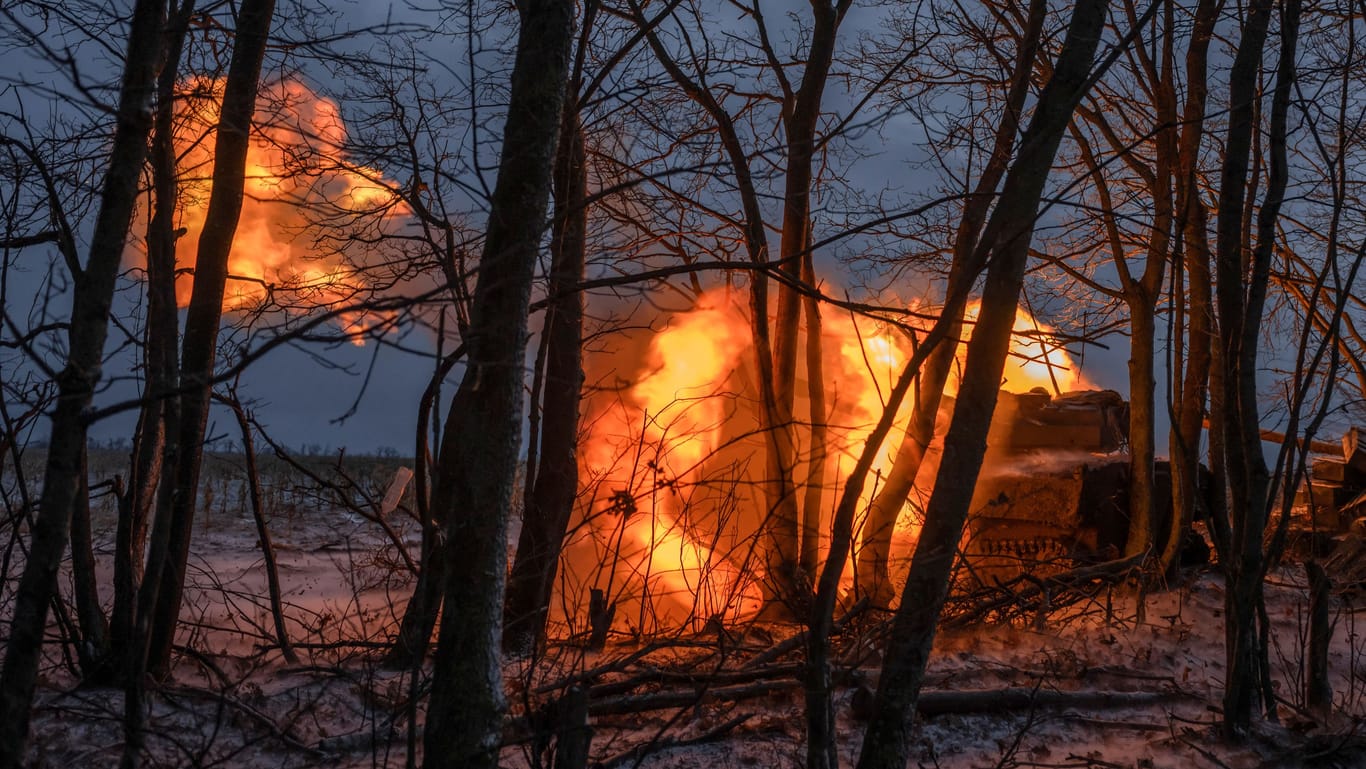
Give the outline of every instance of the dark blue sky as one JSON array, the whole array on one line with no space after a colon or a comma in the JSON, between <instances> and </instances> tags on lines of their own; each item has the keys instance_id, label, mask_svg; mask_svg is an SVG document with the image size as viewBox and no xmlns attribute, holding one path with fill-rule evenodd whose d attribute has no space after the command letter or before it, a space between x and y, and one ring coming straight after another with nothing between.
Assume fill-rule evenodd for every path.
<instances>
[{"instance_id":1,"label":"dark blue sky","mask_svg":"<svg viewBox=\"0 0 1366 769\"><path fill-rule=\"evenodd\" d=\"M372 369L376 341L360 348L344 343L279 348L252 366L243 377L240 393L251 402L258 419L277 440L296 448L306 445L367 451L389 446L407 455L413 446L417 402L431 375L431 359L381 345ZM925 130L911 114L901 114L865 136L861 148L839 162L850 187L875 195L877 190L892 190L891 198L911 199L936 185L922 148ZM81 114L80 104L59 96L70 89L68 74L12 49L0 52L0 59L24 71L25 84L0 93L0 108L13 111L20 98L31 113L39 115L34 125L46 129L65 114ZM1125 390L1124 339L1111 338L1111 349L1088 348L1086 375L1102 386ZM45 273L41 266L55 257L48 251L33 249L21 257L34 269L12 275L7 303L20 317L29 314L27 298L36 294ZM133 358L126 349L112 359L106 373L117 379L97 400L97 407L136 396ZM81 77L91 83L108 82L117 71L111 51L87 40L75 51L91 63ZM343 28L370 25L384 18L378 5L338 5L336 23ZM132 435L135 414L131 411L96 424L91 433L99 441L117 440ZM884 11L856 6L841 36L853 41L861 32L876 31ZM460 62L465 52L460 36L444 35L430 40L430 62ZM857 102L861 94L848 92L849 80L833 79L825 103L835 114ZM308 68L306 61L303 76L333 95L345 95L346 83L336 81L337 69ZM431 332L416 329L401 340L410 349L430 352L435 344ZM491 169L496 138L496 119L484 128L481 166ZM426 74L441 88L456 88L446 81L458 79L458 68L432 65ZM127 321L132 317L137 289L128 283L121 294L117 313ZM210 434L237 439L235 424L220 413ZM473 199L465 208L470 227L482 227L483 214ZM362 36L349 44L373 55L382 47ZM491 73L503 51L487 49L481 55ZM826 274L852 276L824 253ZM768 23L781 26L786 16L770 12ZM402 178L402 169L381 168L391 178ZM52 316L64 317L68 308L54 306ZM459 368L450 376L447 395L459 377ZM496 30L488 33L486 46L501 37ZM541 326L539 315L531 320L533 332ZM341 420L359 396L353 415ZM453 142L468 141L468 137L446 137ZM110 347L121 344L116 331ZM315 356L326 358L329 365L320 365ZM11 357L5 368L16 371Z\"/></svg>"}]
</instances>

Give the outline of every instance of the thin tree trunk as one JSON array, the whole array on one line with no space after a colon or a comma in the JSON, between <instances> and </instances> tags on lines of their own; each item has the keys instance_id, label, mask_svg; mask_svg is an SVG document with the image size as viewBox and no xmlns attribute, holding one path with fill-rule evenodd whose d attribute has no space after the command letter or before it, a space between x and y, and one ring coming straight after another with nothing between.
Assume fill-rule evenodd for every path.
<instances>
[{"instance_id":1,"label":"thin tree trunk","mask_svg":"<svg viewBox=\"0 0 1366 769\"><path fill-rule=\"evenodd\" d=\"M1155 389L1156 385L1155 364L1156 347L1155 308L1151 299L1141 289L1130 293L1127 302L1130 313L1130 355L1128 364L1130 392L1129 427L1130 485L1129 527L1124 555L1128 557L1151 552L1156 531L1155 508Z\"/></svg>"},{"instance_id":2,"label":"thin tree trunk","mask_svg":"<svg viewBox=\"0 0 1366 769\"><path fill-rule=\"evenodd\" d=\"M519 5L521 20L500 164L473 301L468 340L468 366L449 408L432 508L447 516L447 540L453 552L445 574L444 601L425 736L425 767L497 767L504 705L500 649L507 562L507 527L523 424L523 374L530 290L542 234L566 82L575 6L566 0L529 0Z\"/></svg>"},{"instance_id":3,"label":"thin tree trunk","mask_svg":"<svg viewBox=\"0 0 1366 769\"><path fill-rule=\"evenodd\" d=\"M100 602L93 548L88 480L88 465L86 452L82 450L79 486L71 523L71 553L73 590L75 599L80 637L76 639L77 651L83 677L93 681L109 679L104 670L108 662L109 627Z\"/></svg>"},{"instance_id":4,"label":"thin tree trunk","mask_svg":"<svg viewBox=\"0 0 1366 769\"><path fill-rule=\"evenodd\" d=\"M1156 312L1172 249L1175 212L1173 177L1178 166L1178 114L1174 62L1175 20L1172 5L1165 5L1160 29L1155 25L1150 37L1152 52L1140 41L1129 49L1143 90L1149 94L1153 113L1151 166L1140 154L1131 152L1109 124L1104 104L1081 112L1086 121L1098 128L1117 157L1123 158L1136 177L1145 184L1153 216L1146 230L1141 274L1133 270L1132 244L1124 238L1103 168L1078 126L1072 128L1096 188L1101 207L1100 216L1120 288L1116 295L1124 301L1129 312L1131 347L1128 364L1130 400L1128 432L1129 463L1128 526L1124 557L1144 556L1145 562L1155 554L1157 532L1155 468L1156 367ZM1132 16L1135 12L1132 2L1126 2L1126 11Z\"/></svg>"},{"instance_id":5,"label":"thin tree trunk","mask_svg":"<svg viewBox=\"0 0 1366 769\"><path fill-rule=\"evenodd\" d=\"M1217 291L1224 370L1225 447L1230 495L1231 549L1225 562L1228 585L1225 598L1227 675L1224 696L1224 732L1231 739L1246 735L1259 699L1263 646L1258 628L1261 610L1262 542L1268 515L1269 474L1262 452L1258 417L1256 371L1258 333L1264 304L1276 223L1286 184L1285 135L1289 96L1294 77L1294 56L1299 10L1298 0L1287 0L1283 15L1280 64L1274 93L1270 131L1270 157L1267 195L1257 215L1258 230L1255 245L1247 247L1251 239L1244 222L1249 177L1248 160L1253 138L1259 73L1274 0L1260 0L1251 4L1230 75L1229 126L1221 177L1217 247Z\"/></svg>"},{"instance_id":6,"label":"thin tree trunk","mask_svg":"<svg viewBox=\"0 0 1366 769\"><path fill-rule=\"evenodd\" d=\"M786 469L791 467L790 448L785 427L791 416L781 414L775 394L774 356L768 318L769 283L762 271L770 262L765 221L749 161L733 120L710 90L688 76L670 54L636 0L627 0L635 23L643 32L658 62L685 93L703 108L715 123L721 146L734 173L743 212L742 229L747 255L756 269L750 284L750 318L757 383L759 424L764 434L766 454L763 487L767 506L761 526L761 537L765 545L765 572L761 585L766 601L765 611L772 616L792 616L788 601L801 595L795 583L798 560L797 518L792 480Z\"/></svg>"},{"instance_id":7,"label":"thin tree trunk","mask_svg":"<svg viewBox=\"0 0 1366 769\"><path fill-rule=\"evenodd\" d=\"M174 135L175 93L183 47L195 0L185 0L167 21L166 52L157 83L157 105L149 160L153 179L154 209L147 235L147 281L146 378L134 449L130 484L122 504L116 534L114 573L115 596L111 617L111 653L117 660L126 660L132 640L138 593L143 574L143 557L151 514L164 467L173 466L164 460L176 452L167 450L167 438L178 424L178 397L173 394L178 385L179 354L177 349L179 322L175 291L175 213L177 205L178 181Z\"/></svg>"},{"instance_id":8,"label":"thin tree trunk","mask_svg":"<svg viewBox=\"0 0 1366 769\"><path fill-rule=\"evenodd\" d=\"M229 257L242 207L246 160L261 71L274 9L274 0L242 0L216 136L212 190L198 249L193 290L186 319L181 360L181 388L178 445L170 521L159 515L155 525L167 527L167 551L149 553L149 569L141 591L153 590L152 615L145 620L148 628L147 669L162 675L168 667L180 610L191 535L198 498L204 434L207 423Z\"/></svg>"},{"instance_id":9,"label":"thin tree trunk","mask_svg":"<svg viewBox=\"0 0 1366 769\"><path fill-rule=\"evenodd\" d=\"M832 699L832 682L830 668L830 635L834 627L834 609L844 568L853 545L855 514L874 460L892 427L901 405L913 385L931 347L924 346L907 364L890 392L881 417L866 441L843 490L832 521L830 547L816 585L805 640L807 659L801 676L804 686L807 735L807 769L835 769L838 765L836 724ZM927 336L926 345L942 344L946 333L955 323L945 316ZM963 297L950 300L956 312L961 312Z\"/></svg>"},{"instance_id":10,"label":"thin tree trunk","mask_svg":"<svg viewBox=\"0 0 1366 769\"><path fill-rule=\"evenodd\" d=\"M858 764L861 769L901 769L907 764L910 727L962 530L981 463L1013 327L1036 214L1049 171L1072 114L1087 84L1109 3L1098 0L1077 2L1052 76L1039 98L1036 111L1021 141L1021 151L1005 181L1001 199L986 230L996 234L981 244L993 253L983 290L982 309L969 342L965 369L938 476L892 630L875 699L874 716L868 727Z\"/></svg>"},{"instance_id":11,"label":"thin tree trunk","mask_svg":"<svg viewBox=\"0 0 1366 769\"><path fill-rule=\"evenodd\" d=\"M441 605L441 592L444 581L445 550L439 536L445 522L433 516L428 479L428 422L434 420L434 413L442 382L463 354L463 346L440 361L419 402L417 430L415 434L415 467L414 486L417 511L423 528L417 580L401 621L398 635L384 661L385 665L393 669L417 668L426 653Z\"/></svg>"},{"instance_id":12,"label":"thin tree trunk","mask_svg":"<svg viewBox=\"0 0 1366 769\"><path fill-rule=\"evenodd\" d=\"M918 475L934 433L944 389L954 365L962 328L961 313L949 330L945 339L934 349L924 366L908 429L881 490L875 496L864 528L858 564L858 583L874 606L889 607L895 596L889 573L890 545L895 526ZM1003 113L990 154L971 196L966 201L955 239L946 296L957 295L965 281L974 280L977 271L968 269L998 187L1008 168L1029 88L1048 5L1041 0L1031 0L1028 20L1014 60Z\"/></svg>"},{"instance_id":13,"label":"thin tree trunk","mask_svg":"<svg viewBox=\"0 0 1366 769\"><path fill-rule=\"evenodd\" d=\"M800 564L802 572L809 575L816 575L820 566L820 544L826 469L826 454L828 450L828 411L825 394L824 379L822 326L819 301L811 294L803 298L806 340L806 370L810 416L809 449L806 484L802 512L802 535ZM816 283L812 253L808 249L803 256L803 281L814 287Z\"/></svg>"},{"instance_id":14,"label":"thin tree trunk","mask_svg":"<svg viewBox=\"0 0 1366 769\"><path fill-rule=\"evenodd\" d=\"M87 425L83 417L99 381L113 293L128 232L150 129L156 65L160 56L161 3L156 0L138 0L133 7L124 72L122 76L111 155L101 188L100 207L92 235L90 252L84 270L73 276L74 292L66 365L58 378L58 396L53 412L44 480L28 558L17 590L0 682L0 769L16 769L23 763L30 712L49 605L56 590L57 573L67 544L68 528L82 483L80 478Z\"/></svg>"},{"instance_id":15,"label":"thin tree trunk","mask_svg":"<svg viewBox=\"0 0 1366 769\"><path fill-rule=\"evenodd\" d=\"M1210 275L1210 257L1207 233L1207 216L1198 183L1199 151L1202 143L1207 95L1208 50L1219 5L1217 0L1202 0L1197 4L1186 59L1187 94L1177 155L1177 221L1174 229L1181 237L1184 278L1189 288L1184 315L1187 337L1178 396L1175 403L1176 423L1170 434L1170 448L1173 490L1171 531L1161 558L1162 571L1170 572L1178 563L1182 537L1196 516L1199 484L1199 446L1208 390L1214 327Z\"/></svg>"},{"instance_id":16,"label":"thin tree trunk","mask_svg":"<svg viewBox=\"0 0 1366 769\"><path fill-rule=\"evenodd\" d=\"M234 392L231 398L219 399L233 412L241 432L245 467L248 484L250 505L263 559L272 617L283 658L290 664L298 664L298 657L289 641L282 601L282 593L273 544L264 512L251 423L241 403Z\"/></svg>"},{"instance_id":17,"label":"thin tree trunk","mask_svg":"<svg viewBox=\"0 0 1366 769\"><path fill-rule=\"evenodd\" d=\"M1177 88L1174 59L1175 22L1172 5L1165 6L1161 31L1156 33L1161 45L1160 61L1154 63L1141 44L1134 46L1149 73L1156 110L1155 155L1150 189L1153 212L1142 273L1124 288L1131 314L1130 415L1130 529L1125 555L1147 552L1149 561L1157 554L1158 534L1170 534L1179 541L1185 528L1157 531L1156 438L1156 314L1173 249L1176 216L1174 177L1180 167L1179 150Z\"/></svg>"},{"instance_id":18,"label":"thin tree trunk","mask_svg":"<svg viewBox=\"0 0 1366 769\"><path fill-rule=\"evenodd\" d=\"M1310 601L1309 616L1309 643L1305 655L1306 666L1305 677L1305 701L1311 711L1323 715L1330 714L1333 703L1332 687L1329 673L1329 653L1333 632L1333 625L1331 617L1332 583L1320 562L1310 560L1305 565L1309 586Z\"/></svg>"},{"instance_id":19,"label":"thin tree trunk","mask_svg":"<svg viewBox=\"0 0 1366 769\"><path fill-rule=\"evenodd\" d=\"M532 493L524 505L523 523L510 577L504 616L504 649L525 652L532 651L544 635L561 550L578 489L577 449L581 392L583 379L582 356L583 297L576 287L584 275L587 216L587 174L583 135L576 104L566 104L557 150L554 177L555 214L551 244L550 302L546 310L544 334L548 344L540 460Z\"/></svg>"},{"instance_id":20,"label":"thin tree trunk","mask_svg":"<svg viewBox=\"0 0 1366 769\"><path fill-rule=\"evenodd\" d=\"M771 602L790 602L811 583L813 574L800 568L808 546L802 542L802 521L796 491L797 447L795 417L796 368L802 296L792 284L779 285L777 311L773 337L773 421L764 427L778 434L767 463L771 482L775 484L769 500L770 512L768 527L772 543L767 562ZM810 241L812 180L821 106L841 22L853 0L839 0L835 3L813 1L811 40L800 85L793 93L782 72L775 72L786 90L784 123L787 152L782 226L777 269L795 282L801 279ZM820 502L816 496L816 510L806 513L819 519ZM824 420L825 414L812 414L811 422ZM819 533L813 549L818 553Z\"/></svg>"}]
</instances>

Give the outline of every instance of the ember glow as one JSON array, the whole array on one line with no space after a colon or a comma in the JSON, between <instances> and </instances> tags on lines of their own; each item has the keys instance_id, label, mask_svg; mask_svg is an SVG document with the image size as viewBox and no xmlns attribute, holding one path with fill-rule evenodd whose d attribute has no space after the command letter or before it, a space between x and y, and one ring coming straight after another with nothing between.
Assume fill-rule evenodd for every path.
<instances>
[{"instance_id":1,"label":"ember glow","mask_svg":"<svg viewBox=\"0 0 1366 769\"><path fill-rule=\"evenodd\" d=\"M619 355L616 386L595 390L585 405L585 433L580 452L581 477L587 488L579 515L584 523L569 542L568 568L583 584L600 589L618 603L617 627L647 631L698 624L716 616L732 622L752 615L761 604L762 559L754 548L763 517L764 440L759 428L751 329L743 298L718 289L702 295L692 309L657 318L639 371L628 371L630 354ZM910 357L912 347L906 330L871 318L827 311L822 320L823 372L828 429L824 478L809 478L805 466L810 456L807 373L799 366L795 411L798 466L794 477L823 488L822 507L828 520L844 481L881 414L895 380ZM1037 340L1051 330L1021 311L1016 329L1032 336L1016 336L1004 376L1005 389L1023 392L1035 387L1069 390L1086 386L1067 352ZM874 465L874 472L888 472L910 414L909 403ZM899 546L913 542L919 527L907 522L898 533ZM864 509L877 489L872 482L865 490Z\"/></svg>"},{"instance_id":2,"label":"ember glow","mask_svg":"<svg viewBox=\"0 0 1366 769\"><path fill-rule=\"evenodd\" d=\"M1002 390L1021 394L1038 387L1052 394L1084 389L1093 389L1095 385L1087 380L1068 352L1049 339L1056 329L1036 319L1022 307L1017 310L1011 345L1011 354L1007 359L1002 378ZM980 303L973 301L964 313L969 321L975 320L980 310ZM957 376L956 371L945 390L951 395L957 392ZM966 351L960 345L957 370L961 371Z\"/></svg>"},{"instance_id":3,"label":"ember glow","mask_svg":"<svg viewBox=\"0 0 1366 769\"><path fill-rule=\"evenodd\" d=\"M347 162L345 149L346 131L338 105L295 80L263 85L247 159L243 206L229 261L229 278L224 297L225 312L266 310L306 311L362 301L371 286L346 255L344 243L317 237L319 221L335 226L364 216L399 217L408 212L379 171ZM193 268L210 198L215 128L219 119L223 80L197 77L182 84L176 127L176 142L181 197L176 217L185 234L177 241L177 303L186 307L192 292L192 278L185 268ZM360 311L343 313L338 321L354 343L363 344L365 331L381 319ZM134 260L145 264L145 253L134 251Z\"/></svg>"},{"instance_id":4,"label":"ember glow","mask_svg":"<svg viewBox=\"0 0 1366 769\"><path fill-rule=\"evenodd\" d=\"M622 588L635 608L618 617L645 624L645 614L674 623L719 615L732 619L756 611L760 593L738 559L744 555L724 546L739 541L732 537L722 538L712 526L699 525L717 513L705 516L693 504L711 496L696 484L704 480L704 461L718 449L727 420L739 407L736 395L744 380L740 372L751 343L748 322L723 291L705 295L693 310L673 316L649 343L645 368L626 392L602 396L588 407L593 415L591 433L581 449L584 474L608 496L609 514L588 516L593 525L591 548L599 562L616 565L602 577Z\"/></svg>"}]
</instances>

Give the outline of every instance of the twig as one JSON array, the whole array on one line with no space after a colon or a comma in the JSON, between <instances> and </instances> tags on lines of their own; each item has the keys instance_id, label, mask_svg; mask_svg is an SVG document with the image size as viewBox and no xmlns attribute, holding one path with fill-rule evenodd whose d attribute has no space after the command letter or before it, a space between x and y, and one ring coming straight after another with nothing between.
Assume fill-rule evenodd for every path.
<instances>
[{"instance_id":1,"label":"twig","mask_svg":"<svg viewBox=\"0 0 1366 769\"><path fill-rule=\"evenodd\" d=\"M304 743L296 736L281 728L273 718L222 691L215 691L183 686L161 687L162 693L216 700L220 704L225 705L247 716L265 729L273 736L286 745L314 756L323 755L319 749Z\"/></svg>"},{"instance_id":2,"label":"twig","mask_svg":"<svg viewBox=\"0 0 1366 769\"><path fill-rule=\"evenodd\" d=\"M702 744L714 741L724 736L753 717L753 712L732 718L708 731L693 738L683 739L674 738L656 741L635 747L595 765L600 769L612 769L623 764L637 762L654 752L675 747L681 747Z\"/></svg>"},{"instance_id":3,"label":"twig","mask_svg":"<svg viewBox=\"0 0 1366 769\"><path fill-rule=\"evenodd\" d=\"M779 643L762 653L747 661L743 667L748 668L760 667L788 653L806 645L807 631L801 631ZM868 606L868 598L864 597L858 601L841 617L831 627L832 634L839 632L846 624Z\"/></svg>"},{"instance_id":4,"label":"twig","mask_svg":"<svg viewBox=\"0 0 1366 769\"><path fill-rule=\"evenodd\" d=\"M1165 733L1170 731L1170 725L1147 722L1133 721L1117 721L1086 716L1074 713L1067 713L1062 716L1063 719L1076 723L1092 726L1104 729L1123 729L1146 732Z\"/></svg>"}]
</instances>

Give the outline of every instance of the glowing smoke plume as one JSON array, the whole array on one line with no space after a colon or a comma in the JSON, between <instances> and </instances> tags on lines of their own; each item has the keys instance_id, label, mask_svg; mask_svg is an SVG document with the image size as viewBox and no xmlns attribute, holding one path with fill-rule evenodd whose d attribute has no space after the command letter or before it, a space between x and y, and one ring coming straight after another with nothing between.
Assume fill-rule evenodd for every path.
<instances>
[{"instance_id":1,"label":"glowing smoke plume","mask_svg":"<svg viewBox=\"0 0 1366 769\"><path fill-rule=\"evenodd\" d=\"M263 85L247 159L243 206L229 261L229 278L224 297L224 311L282 310L299 311L337 307L364 301L372 287L343 242L320 236L320 225L337 226L369 217L394 218L408 212L377 170L349 163L345 153L346 131L338 105L295 80ZM191 296L192 278L185 270L193 267L210 197L215 129L219 118L223 80L197 77L181 85L175 137L180 188L177 224L184 231L177 243L177 302L184 307ZM362 333L379 320L371 314L348 311L338 320L356 343L363 343ZM135 249L130 255L139 264L145 263L145 253Z\"/></svg>"}]
</instances>

